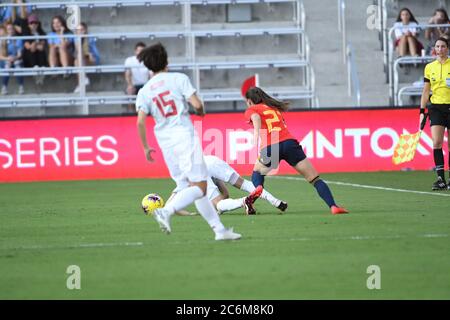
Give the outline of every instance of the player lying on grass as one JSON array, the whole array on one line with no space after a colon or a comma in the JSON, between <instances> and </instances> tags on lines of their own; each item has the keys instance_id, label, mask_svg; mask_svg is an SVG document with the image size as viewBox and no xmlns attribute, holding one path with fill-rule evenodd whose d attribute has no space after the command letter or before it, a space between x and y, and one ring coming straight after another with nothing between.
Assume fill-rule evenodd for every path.
<instances>
[{"instance_id":1,"label":"player lying on grass","mask_svg":"<svg viewBox=\"0 0 450 320\"><path fill-rule=\"evenodd\" d=\"M221 159L215 156L204 156L204 158L209 176L207 183L207 195L219 213L235 210L239 208L245 208L246 213L250 215L257 213L253 206L254 201L260 197L264 199L283 212L287 209L287 203L274 197L271 193L261 187L256 187L249 181L243 178L227 163ZM238 189L249 193L249 196L236 199L230 199L228 190L225 183L231 184ZM177 187L168 201L168 203L177 191L185 187L183 182L177 182ZM185 210L178 210L177 214L182 215L193 215Z\"/></svg>"},{"instance_id":2,"label":"player lying on grass","mask_svg":"<svg viewBox=\"0 0 450 320\"><path fill-rule=\"evenodd\" d=\"M248 108L245 113L245 116L254 127L254 132L253 143L255 147L261 140L260 153L258 160L255 164L252 176L252 181L255 186L263 186L264 182L264 177L273 169L278 168L280 160L284 160L291 166L316 188L319 195L326 203L330 208L332 214L339 214L348 213L347 210L337 205L327 184L319 178L319 174L307 158L300 144L289 132L286 125L281 112L288 110L288 104L277 100L271 97L261 89L257 87L252 87L246 93L246 101Z\"/></svg>"}]
</instances>

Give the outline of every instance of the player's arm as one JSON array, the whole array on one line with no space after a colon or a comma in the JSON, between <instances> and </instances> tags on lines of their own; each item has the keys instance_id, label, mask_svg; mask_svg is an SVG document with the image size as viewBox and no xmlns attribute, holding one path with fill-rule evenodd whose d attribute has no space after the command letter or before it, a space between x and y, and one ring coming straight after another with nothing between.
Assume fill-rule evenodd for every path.
<instances>
[{"instance_id":1,"label":"player's arm","mask_svg":"<svg viewBox=\"0 0 450 320\"><path fill-rule=\"evenodd\" d=\"M260 132L261 126L261 120L260 116L256 113L253 113L251 116L251 120L253 124L254 129L253 140L253 146L257 146L258 145Z\"/></svg>"},{"instance_id":2,"label":"player's arm","mask_svg":"<svg viewBox=\"0 0 450 320\"><path fill-rule=\"evenodd\" d=\"M125 78L127 85L127 94L129 94L131 95L135 93L134 90L134 88L132 80L132 74L131 69L126 69L125 72Z\"/></svg>"},{"instance_id":3,"label":"player's arm","mask_svg":"<svg viewBox=\"0 0 450 320\"><path fill-rule=\"evenodd\" d=\"M203 103L197 95L195 92L194 94L192 94L188 100L191 105L192 105L194 109L196 114L202 116L206 113L204 111L204 107Z\"/></svg>"},{"instance_id":4,"label":"player's arm","mask_svg":"<svg viewBox=\"0 0 450 320\"><path fill-rule=\"evenodd\" d=\"M137 124L139 136L143 147L146 158L149 162L153 162L154 160L151 155L151 153L155 151L154 149L149 147L146 134L146 120L147 114L141 110L139 110L138 113L138 117Z\"/></svg>"},{"instance_id":5,"label":"player's arm","mask_svg":"<svg viewBox=\"0 0 450 320\"><path fill-rule=\"evenodd\" d=\"M218 188L220 193L222 194L224 200L225 199L229 198L229 193L227 188L224 182L223 181L218 179L212 178L212 180L214 183Z\"/></svg>"},{"instance_id":6,"label":"player's arm","mask_svg":"<svg viewBox=\"0 0 450 320\"><path fill-rule=\"evenodd\" d=\"M431 86L430 82L425 81L421 97L420 111L419 128L424 118L425 111L427 103L428 103Z\"/></svg>"}]
</instances>

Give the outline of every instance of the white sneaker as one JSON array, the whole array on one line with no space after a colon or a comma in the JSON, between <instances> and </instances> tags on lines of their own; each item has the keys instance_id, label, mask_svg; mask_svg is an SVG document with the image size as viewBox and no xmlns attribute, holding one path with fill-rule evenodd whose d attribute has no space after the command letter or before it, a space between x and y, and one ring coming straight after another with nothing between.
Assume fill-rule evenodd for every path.
<instances>
[{"instance_id":1,"label":"white sneaker","mask_svg":"<svg viewBox=\"0 0 450 320\"><path fill-rule=\"evenodd\" d=\"M153 216L158 223L161 229L161 231L167 234L171 234L170 218L169 216L163 208L158 209L154 210L153 215Z\"/></svg>"},{"instance_id":2,"label":"white sneaker","mask_svg":"<svg viewBox=\"0 0 450 320\"><path fill-rule=\"evenodd\" d=\"M24 86L20 85L22 86L19 86L18 93L19 95L23 95L24 93Z\"/></svg>"},{"instance_id":3,"label":"white sneaker","mask_svg":"<svg viewBox=\"0 0 450 320\"><path fill-rule=\"evenodd\" d=\"M233 230L233 228L228 228L230 229L225 229L225 230L221 232L217 232L215 236L215 240L219 240L217 241L224 240L238 240L242 238L241 234L235 233Z\"/></svg>"},{"instance_id":4,"label":"white sneaker","mask_svg":"<svg viewBox=\"0 0 450 320\"><path fill-rule=\"evenodd\" d=\"M7 87L6 86L2 86L1 93L1 95L7 95L8 93Z\"/></svg>"}]
</instances>

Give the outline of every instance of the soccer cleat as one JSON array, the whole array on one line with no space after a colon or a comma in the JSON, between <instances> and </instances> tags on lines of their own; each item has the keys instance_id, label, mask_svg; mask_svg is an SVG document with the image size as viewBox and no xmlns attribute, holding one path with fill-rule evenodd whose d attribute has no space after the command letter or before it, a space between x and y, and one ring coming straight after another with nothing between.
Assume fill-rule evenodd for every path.
<instances>
[{"instance_id":1,"label":"soccer cleat","mask_svg":"<svg viewBox=\"0 0 450 320\"><path fill-rule=\"evenodd\" d=\"M155 209L153 213L153 216L159 225L161 229L161 231L167 234L170 234L171 232L171 228L169 219L170 219L168 215L163 208L158 208L160 209Z\"/></svg>"},{"instance_id":2,"label":"soccer cleat","mask_svg":"<svg viewBox=\"0 0 450 320\"><path fill-rule=\"evenodd\" d=\"M336 206L332 206L331 209L331 213L334 215L340 214L344 214L349 213L349 211L342 207Z\"/></svg>"},{"instance_id":3,"label":"soccer cleat","mask_svg":"<svg viewBox=\"0 0 450 320\"><path fill-rule=\"evenodd\" d=\"M230 229L225 229L221 232L217 232L215 236L215 240L221 241L222 240L238 240L242 237L241 234L235 233L233 230L233 228L228 228Z\"/></svg>"},{"instance_id":4,"label":"soccer cleat","mask_svg":"<svg viewBox=\"0 0 450 320\"><path fill-rule=\"evenodd\" d=\"M256 214L256 210L254 209L253 204L261 195L263 191L263 187L261 185L257 187L244 199L244 207L247 215L252 215Z\"/></svg>"},{"instance_id":5,"label":"soccer cleat","mask_svg":"<svg viewBox=\"0 0 450 320\"><path fill-rule=\"evenodd\" d=\"M250 196L249 196L244 199L244 205L245 211L247 215L255 215L256 213L256 211L253 206L253 202L251 200Z\"/></svg>"},{"instance_id":6,"label":"soccer cleat","mask_svg":"<svg viewBox=\"0 0 450 320\"><path fill-rule=\"evenodd\" d=\"M287 207L288 207L288 203L283 201L281 201L281 202L278 206L277 208L283 212L286 211Z\"/></svg>"},{"instance_id":7,"label":"soccer cleat","mask_svg":"<svg viewBox=\"0 0 450 320\"><path fill-rule=\"evenodd\" d=\"M447 185L443 179L439 176L436 182L433 183L432 188L433 191L439 190L443 190L447 189Z\"/></svg>"},{"instance_id":8,"label":"soccer cleat","mask_svg":"<svg viewBox=\"0 0 450 320\"><path fill-rule=\"evenodd\" d=\"M263 191L263 187L260 185L259 185L252 191L248 197L252 200L252 203L254 203L261 195Z\"/></svg>"}]
</instances>

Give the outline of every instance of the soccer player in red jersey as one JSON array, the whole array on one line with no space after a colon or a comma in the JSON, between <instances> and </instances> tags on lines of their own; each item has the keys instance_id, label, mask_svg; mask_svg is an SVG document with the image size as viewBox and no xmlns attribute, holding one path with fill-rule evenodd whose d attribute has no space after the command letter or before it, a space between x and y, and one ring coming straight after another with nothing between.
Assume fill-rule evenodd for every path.
<instances>
[{"instance_id":1,"label":"soccer player in red jersey","mask_svg":"<svg viewBox=\"0 0 450 320\"><path fill-rule=\"evenodd\" d=\"M307 158L299 142L292 136L288 130L281 112L288 110L288 103L283 102L273 98L258 87L251 87L246 94L246 101L248 108L245 113L246 119L253 124L254 130L253 144L257 144L261 137L260 154L258 160L255 164L252 176L252 181L255 186L264 185L264 176L268 174L271 170L278 168L280 160L284 160L290 165L308 181L315 187L319 195L326 203L330 208L332 214L338 214L349 213L346 209L337 205L327 184L320 178L318 173Z\"/></svg>"}]
</instances>

